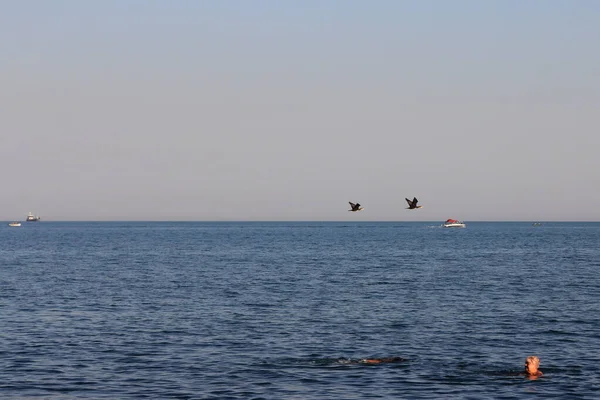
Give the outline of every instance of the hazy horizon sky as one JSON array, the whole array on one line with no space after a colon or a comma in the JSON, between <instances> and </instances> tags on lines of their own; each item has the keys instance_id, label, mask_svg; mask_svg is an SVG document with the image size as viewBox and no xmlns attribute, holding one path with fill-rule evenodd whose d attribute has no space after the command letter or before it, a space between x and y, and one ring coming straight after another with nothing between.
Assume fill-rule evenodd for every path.
<instances>
[{"instance_id":1,"label":"hazy horizon sky","mask_svg":"<svg viewBox=\"0 0 600 400\"><path fill-rule=\"evenodd\" d=\"M194 1L108 0L89 2L70 0L38 1L0 1L0 52L3 58L0 76L0 166L4 175L0 209L1 220L22 220L29 210L47 220L446 220L536 220L600 221L600 51L600 1L525 1ZM424 208L408 212L404 198L417 196ZM363 204L364 212L348 213L348 200Z\"/></svg>"}]
</instances>

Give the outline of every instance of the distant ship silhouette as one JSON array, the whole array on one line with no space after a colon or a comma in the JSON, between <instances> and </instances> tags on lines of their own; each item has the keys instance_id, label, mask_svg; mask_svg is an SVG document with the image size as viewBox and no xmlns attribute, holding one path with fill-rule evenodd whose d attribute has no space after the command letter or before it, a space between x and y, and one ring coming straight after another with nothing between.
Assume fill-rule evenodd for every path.
<instances>
[{"instance_id":1,"label":"distant ship silhouette","mask_svg":"<svg viewBox=\"0 0 600 400\"><path fill-rule=\"evenodd\" d=\"M36 222L40 220L41 218L38 216L34 216L30 211L26 219L27 222Z\"/></svg>"}]
</instances>

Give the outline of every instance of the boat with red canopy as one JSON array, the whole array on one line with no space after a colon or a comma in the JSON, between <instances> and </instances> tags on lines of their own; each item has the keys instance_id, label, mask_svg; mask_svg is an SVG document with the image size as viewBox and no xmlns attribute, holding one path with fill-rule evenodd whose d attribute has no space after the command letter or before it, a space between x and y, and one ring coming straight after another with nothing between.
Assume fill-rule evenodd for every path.
<instances>
[{"instance_id":1,"label":"boat with red canopy","mask_svg":"<svg viewBox=\"0 0 600 400\"><path fill-rule=\"evenodd\" d=\"M466 226L467 225L463 222L455 219L447 219L442 226L447 228L456 227L461 228L465 228Z\"/></svg>"}]
</instances>

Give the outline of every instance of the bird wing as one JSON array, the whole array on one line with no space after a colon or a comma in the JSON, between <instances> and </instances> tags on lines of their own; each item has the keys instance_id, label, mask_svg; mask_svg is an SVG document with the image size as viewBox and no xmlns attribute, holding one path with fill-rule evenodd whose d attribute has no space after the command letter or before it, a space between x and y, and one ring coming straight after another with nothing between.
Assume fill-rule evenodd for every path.
<instances>
[{"instance_id":1,"label":"bird wing","mask_svg":"<svg viewBox=\"0 0 600 400\"><path fill-rule=\"evenodd\" d=\"M349 202L350 206L353 208L355 208L355 204L351 202Z\"/></svg>"},{"instance_id":2,"label":"bird wing","mask_svg":"<svg viewBox=\"0 0 600 400\"><path fill-rule=\"evenodd\" d=\"M411 200L410 200L407 198L404 199L407 201L407 202L410 207L412 204Z\"/></svg>"},{"instance_id":3,"label":"bird wing","mask_svg":"<svg viewBox=\"0 0 600 400\"><path fill-rule=\"evenodd\" d=\"M417 198L415 196L413 199L413 204L416 206L418 202Z\"/></svg>"}]
</instances>

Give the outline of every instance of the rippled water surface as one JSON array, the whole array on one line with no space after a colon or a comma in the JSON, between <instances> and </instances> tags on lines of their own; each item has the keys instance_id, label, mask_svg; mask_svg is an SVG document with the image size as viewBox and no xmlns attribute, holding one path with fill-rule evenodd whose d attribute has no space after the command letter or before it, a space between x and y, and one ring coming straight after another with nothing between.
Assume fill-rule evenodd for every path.
<instances>
[{"instance_id":1,"label":"rippled water surface","mask_svg":"<svg viewBox=\"0 0 600 400\"><path fill-rule=\"evenodd\" d=\"M0 399L127 399L131 398L232 399L496 398L501 399L545 398L597 398L600 391L600 223L469 223L466 229L444 229L432 223L62 223L42 222L0 227ZM544 376L534 381L520 375L526 355L538 354ZM355 362L366 357L403 357L406 361L368 366Z\"/></svg>"}]
</instances>

